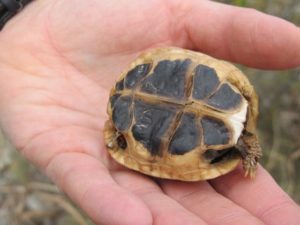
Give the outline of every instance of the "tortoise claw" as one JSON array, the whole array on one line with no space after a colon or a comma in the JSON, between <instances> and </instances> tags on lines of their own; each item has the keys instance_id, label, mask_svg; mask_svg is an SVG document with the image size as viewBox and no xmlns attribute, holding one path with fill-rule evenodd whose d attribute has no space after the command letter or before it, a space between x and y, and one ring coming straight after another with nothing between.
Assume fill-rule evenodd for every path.
<instances>
[{"instance_id":1,"label":"tortoise claw","mask_svg":"<svg viewBox=\"0 0 300 225\"><path fill-rule=\"evenodd\" d=\"M245 172L244 176L247 177L251 177L249 178L254 179L256 175L256 168L249 168L245 169L244 167Z\"/></svg>"},{"instance_id":2,"label":"tortoise claw","mask_svg":"<svg viewBox=\"0 0 300 225\"><path fill-rule=\"evenodd\" d=\"M245 172L244 176L247 177L251 177L249 178L254 179L256 174L257 164L257 158L255 156L251 155L247 155L243 162L243 168Z\"/></svg>"}]
</instances>

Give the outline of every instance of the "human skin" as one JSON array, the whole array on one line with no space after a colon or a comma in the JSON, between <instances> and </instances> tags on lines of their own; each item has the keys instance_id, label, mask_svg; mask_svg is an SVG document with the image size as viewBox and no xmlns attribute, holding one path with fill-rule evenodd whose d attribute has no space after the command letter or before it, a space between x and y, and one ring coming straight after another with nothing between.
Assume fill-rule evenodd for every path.
<instances>
[{"instance_id":1,"label":"human skin","mask_svg":"<svg viewBox=\"0 0 300 225\"><path fill-rule=\"evenodd\" d=\"M207 225L211 224L234 225L240 224L247 225L297 225L300 220L300 208L275 182L271 176L259 165L256 178L252 180L244 178L241 168L221 177L208 182L184 182L164 180L155 180L117 165L108 155L103 140L103 127L107 119L106 104L110 89L120 73L140 52L151 48L165 46L176 46L200 51L219 58L253 67L267 69L281 69L292 68L300 65L300 29L284 20L263 14L254 10L235 7L204 0L104 0L74 1L62 0L42 0L33 2L7 24L0 34L0 124L6 135L17 149L30 161L47 174L96 224L115 225Z\"/></svg>"}]
</instances>

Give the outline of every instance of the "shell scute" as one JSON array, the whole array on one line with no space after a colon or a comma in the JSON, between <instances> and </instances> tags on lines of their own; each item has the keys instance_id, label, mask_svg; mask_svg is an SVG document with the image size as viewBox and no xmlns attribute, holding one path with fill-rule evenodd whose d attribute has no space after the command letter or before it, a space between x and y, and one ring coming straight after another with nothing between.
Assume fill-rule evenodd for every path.
<instances>
[{"instance_id":1,"label":"shell scute","mask_svg":"<svg viewBox=\"0 0 300 225\"><path fill-rule=\"evenodd\" d=\"M225 145L229 143L230 137L230 130L225 126L224 122L220 120L210 116L206 116L201 119L201 124L203 129L204 143L208 146Z\"/></svg>"},{"instance_id":2,"label":"shell scute","mask_svg":"<svg viewBox=\"0 0 300 225\"><path fill-rule=\"evenodd\" d=\"M193 93L192 91L193 98L200 100L203 100L209 96L216 90L220 83L219 79L215 70L215 69L212 68L208 66L203 65L199 64L195 69L193 83Z\"/></svg>"},{"instance_id":3,"label":"shell scute","mask_svg":"<svg viewBox=\"0 0 300 225\"><path fill-rule=\"evenodd\" d=\"M163 60L159 62L154 69L152 74L149 75L146 79L142 81L141 86L141 91L144 92L161 96L170 97L176 99L182 99L185 94L185 90L186 74L189 67L191 63L191 59L186 59L184 60Z\"/></svg>"},{"instance_id":4,"label":"shell scute","mask_svg":"<svg viewBox=\"0 0 300 225\"><path fill-rule=\"evenodd\" d=\"M188 113L184 113L181 117L179 123L179 125L174 134L170 142L169 146L169 150L170 154L181 155L182 155L192 150L199 145L200 145L201 139L201 133L200 128L197 122L197 118L194 114Z\"/></svg>"},{"instance_id":5,"label":"shell scute","mask_svg":"<svg viewBox=\"0 0 300 225\"><path fill-rule=\"evenodd\" d=\"M230 86L229 84L225 83L221 85L221 86L212 96L208 98L207 102L209 105L221 110L228 110L235 109L241 104L242 100L242 96L234 91Z\"/></svg>"},{"instance_id":6,"label":"shell scute","mask_svg":"<svg viewBox=\"0 0 300 225\"><path fill-rule=\"evenodd\" d=\"M132 89L136 87L136 86L139 82L142 79L147 75L150 69L151 65L149 64L142 64L138 65L127 73L124 84L125 84L125 88L130 89Z\"/></svg>"},{"instance_id":7,"label":"shell scute","mask_svg":"<svg viewBox=\"0 0 300 225\"><path fill-rule=\"evenodd\" d=\"M112 119L115 126L118 131L123 131L127 130L130 126L132 122L132 112L131 108L132 102L132 97L130 96L122 96L115 100L114 105L112 116Z\"/></svg>"},{"instance_id":8,"label":"shell scute","mask_svg":"<svg viewBox=\"0 0 300 225\"><path fill-rule=\"evenodd\" d=\"M171 125L171 123L175 116L175 110L170 108L159 105L148 104L140 100L136 100L135 105L134 114L135 122L132 128L132 133L135 140L141 142L148 151L153 155L160 155L162 142L167 132Z\"/></svg>"}]
</instances>

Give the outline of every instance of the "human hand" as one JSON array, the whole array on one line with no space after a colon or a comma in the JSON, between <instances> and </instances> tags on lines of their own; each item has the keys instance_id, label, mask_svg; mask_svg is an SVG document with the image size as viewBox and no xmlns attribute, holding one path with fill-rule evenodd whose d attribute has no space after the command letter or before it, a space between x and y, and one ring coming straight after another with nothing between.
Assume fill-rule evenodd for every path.
<instances>
[{"instance_id":1,"label":"human hand","mask_svg":"<svg viewBox=\"0 0 300 225\"><path fill-rule=\"evenodd\" d=\"M26 9L8 23L0 35L0 123L7 136L22 154L39 167L93 219L96 224L117 225L218 224L264 224L268 225L295 224L300 221L300 209L282 190L260 166L255 180L244 179L239 169L227 175L208 182L185 183L176 181L156 180L118 166L109 157L103 142L102 131L106 117L106 105L109 90L120 72L142 51L150 48L162 46L175 46L193 49L221 58L254 67L278 69L289 68L300 65L300 29L282 20L251 10L228 6L208 1L189 0L185 1L175 0L134 1L119 0L101 1L93 0L88 1L46 0L31 3Z\"/></svg>"}]
</instances>

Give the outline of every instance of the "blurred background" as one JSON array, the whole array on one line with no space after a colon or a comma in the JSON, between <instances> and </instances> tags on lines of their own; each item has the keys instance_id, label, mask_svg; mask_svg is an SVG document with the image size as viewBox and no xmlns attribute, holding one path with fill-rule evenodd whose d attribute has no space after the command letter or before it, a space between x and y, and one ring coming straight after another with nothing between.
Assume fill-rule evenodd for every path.
<instances>
[{"instance_id":1,"label":"blurred background","mask_svg":"<svg viewBox=\"0 0 300 225\"><path fill-rule=\"evenodd\" d=\"M246 68L239 66L247 75L252 82L256 89L260 98L259 136L264 152L262 163L286 192L296 201L300 204L300 68L292 70L282 71L263 71ZM42 174L31 165L26 162L9 144L0 133L0 225L93 225L90 221ZM218 2L246 7L251 7L273 15L275 15L290 21L300 26L300 0L221 0Z\"/></svg>"}]
</instances>

